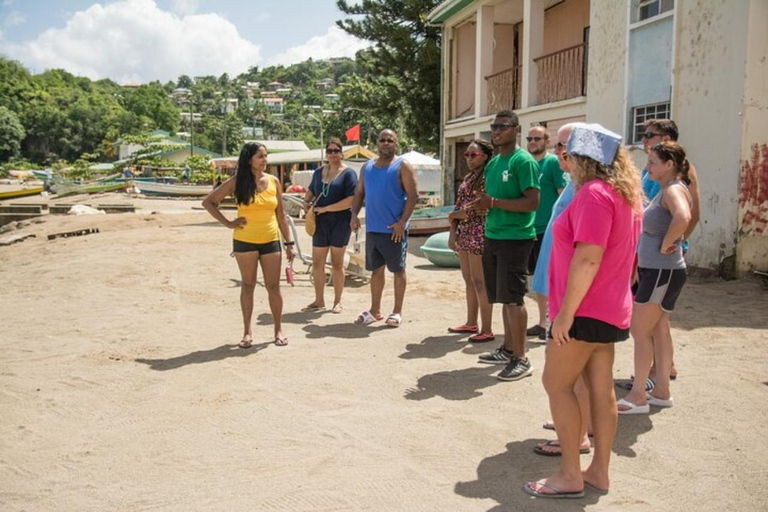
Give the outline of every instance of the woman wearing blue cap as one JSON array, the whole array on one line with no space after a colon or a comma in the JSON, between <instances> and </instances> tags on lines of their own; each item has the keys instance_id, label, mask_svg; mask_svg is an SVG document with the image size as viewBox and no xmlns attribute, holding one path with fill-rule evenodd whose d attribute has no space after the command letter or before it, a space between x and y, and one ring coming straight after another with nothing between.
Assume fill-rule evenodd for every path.
<instances>
[{"instance_id":1,"label":"woman wearing blue cap","mask_svg":"<svg viewBox=\"0 0 768 512\"><path fill-rule=\"evenodd\" d=\"M553 320L546 352L546 361L542 379L550 401L550 407L562 453L560 470L548 478L524 484L525 493L544 498L583 498L585 485L599 492L607 492L609 485L608 469L618 416L613 384L614 343L628 339L632 307L632 299L629 286L633 273L634 258L642 221L642 195L639 173L625 150L620 147L621 137L599 125L576 126L569 137L564 159L573 160L572 169L577 191L572 203L553 224L553 246L549 271L549 298L550 316ZM575 381L583 375L589 393L594 440L594 456L591 464L582 473L579 456L580 448L581 413L574 389Z\"/></svg>"}]
</instances>

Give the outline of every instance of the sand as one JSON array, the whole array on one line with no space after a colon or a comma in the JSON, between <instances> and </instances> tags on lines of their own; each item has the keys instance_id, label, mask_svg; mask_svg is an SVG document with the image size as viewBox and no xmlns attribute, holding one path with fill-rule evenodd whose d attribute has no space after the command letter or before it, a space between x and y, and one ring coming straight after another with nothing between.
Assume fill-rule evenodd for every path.
<instances>
[{"instance_id":1,"label":"sand","mask_svg":"<svg viewBox=\"0 0 768 512\"><path fill-rule=\"evenodd\" d=\"M497 344L470 345L445 329L464 320L463 287L459 271L433 267L416 250L424 239L412 238L404 325L398 329L352 326L352 320L368 303L368 287L349 278L342 314L299 312L313 298L309 276L299 273L295 287L284 287L286 348L269 344L272 332L264 287L256 287L255 348L240 351L239 273L230 253L230 233L203 212L190 210L198 201L136 201L142 208L135 214L71 217L49 216L12 232L37 236L0 249L0 511L202 510L310 511L563 510L766 510L768 470L767 414L768 380L768 295L761 281L690 280L672 320L680 378L672 386L676 407L646 416L621 417L614 449L611 494L560 503L529 498L520 489L525 481L548 476L559 461L535 455L531 448L552 434L540 427L549 416L547 398L540 381L544 346L530 344L534 376L513 384L493 378L500 368L476 364L476 357ZM616 379L632 374L632 341L617 347ZM47 241L46 234L98 226L99 234ZM384 305L392 307L392 283L388 278ZM534 302L529 303L530 324L537 313ZM494 320L497 333L502 331L498 308Z\"/></svg>"}]
</instances>

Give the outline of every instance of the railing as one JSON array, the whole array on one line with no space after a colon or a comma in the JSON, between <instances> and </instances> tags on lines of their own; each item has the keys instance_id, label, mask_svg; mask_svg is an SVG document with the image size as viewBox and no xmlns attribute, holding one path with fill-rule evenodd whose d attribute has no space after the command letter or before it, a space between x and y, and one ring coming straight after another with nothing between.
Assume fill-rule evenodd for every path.
<instances>
[{"instance_id":1,"label":"railing","mask_svg":"<svg viewBox=\"0 0 768 512\"><path fill-rule=\"evenodd\" d=\"M520 108L521 102L521 66L517 66L494 74L486 77L487 83L487 108L486 115L491 115L501 110L508 109L514 110Z\"/></svg>"},{"instance_id":2,"label":"railing","mask_svg":"<svg viewBox=\"0 0 768 512\"><path fill-rule=\"evenodd\" d=\"M533 59L538 67L538 104L553 102L586 95L587 81L587 44L583 43Z\"/></svg>"}]
</instances>

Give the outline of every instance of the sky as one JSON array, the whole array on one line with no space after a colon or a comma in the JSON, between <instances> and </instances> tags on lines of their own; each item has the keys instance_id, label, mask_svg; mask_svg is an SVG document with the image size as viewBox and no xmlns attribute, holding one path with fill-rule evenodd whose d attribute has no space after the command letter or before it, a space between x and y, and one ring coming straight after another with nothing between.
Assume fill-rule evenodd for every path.
<instances>
[{"instance_id":1,"label":"sky","mask_svg":"<svg viewBox=\"0 0 768 512\"><path fill-rule=\"evenodd\" d=\"M356 39L335 26L335 21L344 17L333 0L0 0L0 54L20 62L35 74L54 68L62 68L74 74L94 79L110 78L122 84L175 80L183 73L190 76L230 74L234 76L254 66L289 65L311 58L350 57L370 43Z\"/></svg>"}]
</instances>

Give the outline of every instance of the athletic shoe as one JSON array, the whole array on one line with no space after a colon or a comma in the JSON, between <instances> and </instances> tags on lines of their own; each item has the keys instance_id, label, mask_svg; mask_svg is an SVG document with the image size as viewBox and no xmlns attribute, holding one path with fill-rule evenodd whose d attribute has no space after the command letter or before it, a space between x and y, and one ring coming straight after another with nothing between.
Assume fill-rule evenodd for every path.
<instances>
[{"instance_id":1,"label":"athletic shoe","mask_svg":"<svg viewBox=\"0 0 768 512\"><path fill-rule=\"evenodd\" d=\"M482 363L491 364L507 364L514 359L514 355L510 352L506 351L502 346L495 351L489 354L484 354L479 357L478 362Z\"/></svg>"},{"instance_id":2,"label":"athletic shoe","mask_svg":"<svg viewBox=\"0 0 768 512\"><path fill-rule=\"evenodd\" d=\"M541 340L546 340L546 336L547 330L543 327L538 324L526 330L526 337L537 337Z\"/></svg>"},{"instance_id":3,"label":"athletic shoe","mask_svg":"<svg viewBox=\"0 0 768 512\"><path fill-rule=\"evenodd\" d=\"M513 357L512 361L497 375L497 379L505 381L514 381L519 380L532 374L533 367L527 358L523 359Z\"/></svg>"}]
</instances>

